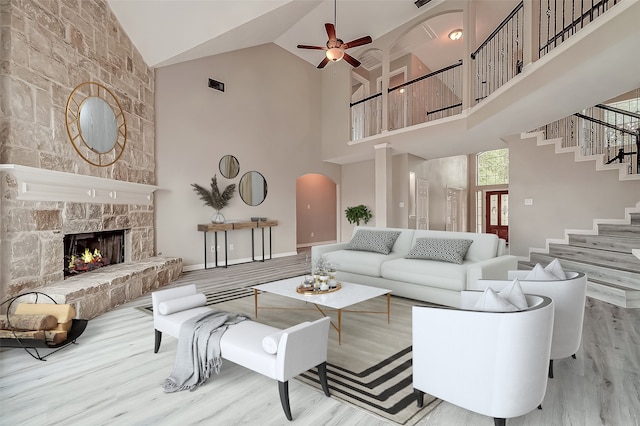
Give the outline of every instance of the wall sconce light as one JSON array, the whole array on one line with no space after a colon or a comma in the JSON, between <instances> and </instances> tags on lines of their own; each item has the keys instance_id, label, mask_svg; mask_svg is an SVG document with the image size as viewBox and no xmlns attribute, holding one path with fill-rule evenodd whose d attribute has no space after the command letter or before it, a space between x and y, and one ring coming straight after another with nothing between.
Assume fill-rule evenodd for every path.
<instances>
[{"instance_id":1,"label":"wall sconce light","mask_svg":"<svg viewBox=\"0 0 640 426\"><path fill-rule=\"evenodd\" d=\"M462 37L463 33L462 29L455 29L448 34L448 36L451 40L456 41L460 39Z\"/></svg>"}]
</instances>

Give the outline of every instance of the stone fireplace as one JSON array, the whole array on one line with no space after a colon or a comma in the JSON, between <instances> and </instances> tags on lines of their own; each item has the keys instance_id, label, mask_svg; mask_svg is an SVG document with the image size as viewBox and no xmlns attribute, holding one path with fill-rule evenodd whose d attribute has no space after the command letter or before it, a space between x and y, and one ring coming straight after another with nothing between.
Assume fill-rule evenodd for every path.
<instances>
[{"instance_id":1,"label":"stone fireplace","mask_svg":"<svg viewBox=\"0 0 640 426\"><path fill-rule=\"evenodd\" d=\"M75 304L79 318L89 319L168 282L180 274L182 260L156 257L153 195L155 178L155 70L147 65L104 0L72 1L0 2L0 24L2 28L0 49L3 65L0 70L2 117L0 125L0 295L2 300L30 290L46 291L58 301ZM120 104L126 123L126 143L117 162L101 167L82 158L72 142L67 125L67 103L75 87L86 82L97 82L109 89ZM126 229L125 262L64 279L64 235L91 233Z\"/></svg>"},{"instance_id":2,"label":"stone fireplace","mask_svg":"<svg viewBox=\"0 0 640 426\"><path fill-rule=\"evenodd\" d=\"M1 187L1 208L3 216L1 250L2 290L3 300L10 296L34 290L49 294L59 303L73 303L80 318L90 319L116 306L169 283L180 275L182 268L182 259L157 257L154 253L154 235L153 196L154 186L8 164L0 164ZM96 248L110 266L102 268L87 266L88 273L68 272L71 256L81 256L89 249L93 260L98 258Z\"/></svg>"}]
</instances>

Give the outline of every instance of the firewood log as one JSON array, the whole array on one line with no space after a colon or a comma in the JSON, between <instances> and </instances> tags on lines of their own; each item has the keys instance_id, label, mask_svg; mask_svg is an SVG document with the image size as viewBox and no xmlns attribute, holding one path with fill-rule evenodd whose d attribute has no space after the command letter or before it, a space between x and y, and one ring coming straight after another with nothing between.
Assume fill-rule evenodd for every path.
<instances>
[{"instance_id":1,"label":"firewood log","mask_svg":"<svg viewBox=\"0 0 640 426\"><path fill-rule=\"evenodd\" d=\"M14 339L15 338L24 339L28 339L45 340L45 331L39 330L41 331L18 331L4 330L0 330L0 338Z\"/></svg>"},{"instance_id":2,"label":"firewood log","mask_svg":"<svg viewBox=\"0 0 640 426\"><path fill-rule=\"evenodd\" d=\"M51 315L39 314L30 315L13 314L8 317L5 315L0 316L0 329L9 330L31 331L38 330L48 330L55 329L58 325L58 321L55 316Z\"/></svg>"}]
</instances>

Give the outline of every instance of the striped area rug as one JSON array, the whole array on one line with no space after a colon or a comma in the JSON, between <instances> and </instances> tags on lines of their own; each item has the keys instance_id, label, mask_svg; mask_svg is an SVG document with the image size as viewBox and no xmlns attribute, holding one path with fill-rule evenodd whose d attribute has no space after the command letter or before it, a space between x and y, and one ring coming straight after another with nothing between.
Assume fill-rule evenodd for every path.
<instances>
[{"instance_id":1,"label":"striped area rug","mask_svg":"<svg viewBox=\"0 0 640 426\"><path fill-rule=\"evenodd\" d=\"M422 303L407 299L391 297L391 322L387 324L386 315L363 313L354 311L386 311L386 298L381 297L353 306L353 312L342 312L342 345L338 344L337 333L331 328L329 339L328 370L329 386L333 397L368 411L377 416L395 423L410 426L416 423L439 404L440 400L425 395L424 406L418 409L412 386L411 306ZM267 268L266 261L258 274L244 271L246 265L237 265L223 270L186 272L174 285L193 283L207 296L207 304L219 309L245 313L253 318L256 314L252 286L305 273L304 257L297 256L301 261L297 266L284 264ZM319 318L320 314L313 304L262 293L259 298L258 321L280 328L285 328L303 321L311 321ZM295 378L304 384L320 389L317 373L315 369ZM337 324L337 313L325 311ZM151 313L151 306L146 306L139 308Z\"/></svg>"}]
</instances>

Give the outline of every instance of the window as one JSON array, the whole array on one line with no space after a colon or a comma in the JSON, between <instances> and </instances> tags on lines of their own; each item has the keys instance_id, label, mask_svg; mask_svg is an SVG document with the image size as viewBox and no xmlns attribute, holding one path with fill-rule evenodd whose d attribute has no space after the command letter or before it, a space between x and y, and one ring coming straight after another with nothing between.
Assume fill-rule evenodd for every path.
<instances>
[{"instance_id":1,"label":"window","mask_svg":"<svg viewBox=\"0 0 640 426\"><path fill-rule=\"evenodd\" d=\"M483 152L477 155L477 186L496 185L501 185L508 184L509 170L509 153L507 148L496 150Z\"/></svg>"}]
</instances>

